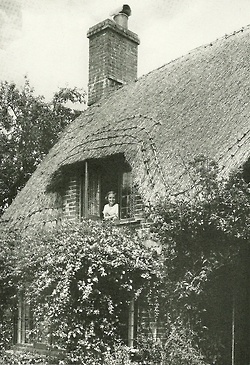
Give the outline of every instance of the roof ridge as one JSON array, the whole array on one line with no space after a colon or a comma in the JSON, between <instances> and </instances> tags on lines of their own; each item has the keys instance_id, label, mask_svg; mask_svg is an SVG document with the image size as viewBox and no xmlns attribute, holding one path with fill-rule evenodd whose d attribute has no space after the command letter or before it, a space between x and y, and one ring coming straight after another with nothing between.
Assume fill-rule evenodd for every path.
<instances>
[{"instance_id":1,"label":"roof ridge","mask_svg":"<svg viewBox=\"0 0 250 365\"><path fill-rule=\"evenodd\" d=\"M214 46L214 44L219 42L225 39L227 39L240 33L242 33L248 30L250 30L250 24L246 24L248 25L244 26L237 30L233 31L232 32L228 34L226 33L222 36L218 38L215 39L215 40L196 47L192 49L186 53L169 61L170 62L165 63L162 65L158 67L139 77L136 81L138 81L143 78L154 72L163 68L177 61L182 59L187 56L197 52L203 49Z\"/></svg>"}]
</instances>

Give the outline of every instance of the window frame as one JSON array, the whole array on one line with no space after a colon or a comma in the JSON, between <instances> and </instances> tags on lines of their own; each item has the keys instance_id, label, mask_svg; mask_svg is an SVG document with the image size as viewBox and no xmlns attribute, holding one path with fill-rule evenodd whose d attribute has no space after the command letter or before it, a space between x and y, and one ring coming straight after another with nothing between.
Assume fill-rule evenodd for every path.
<instances>
[{"instance_id":1,"label":"window frame","mask_svg":"<svg viewBox=\"0 0 250 365\"><path fill-rule=\"evenodd\" d=\"M33 340L31 332L32 332L33 328L33 323L32 312L30 303L27 299L24 291L21 291L18 295L18 304L17 309L16 324L14 324L14 328L16 329L16 333L14 335L15 341L17 345L27 345L32 344Z\"/></svg>"},{"instance_id":2,"label":"window frame","mask_svg":"<svg viewBox=\"0 0 250 365\"><path fill-rule=\"evenodd\" d=\"M80 180L80 185L79 214L81 219L91 219L102 220L103 202L103 198L105 193L108 193L103 191L104 170L105 164L109 164L109 157L112 162L110 155L108 158L102 159L84 160L83 171ZM140 214L136 214L130 217L122 217L122 198L123 178L123 174L127 173L131 173L131 168L125 160L118 155L114 157L114 160L117 164L117 173L112 176L116 176L117 184L116 188L117 196L117 202L119 205L119 218L115 223L123 224L140 222L142 220L143 210L143 204L141 199L139 206L140 206ZM94 171L95 166L97 169L97 184L99 187L99 204L99 213L95 215L89 214L89 186L90 170ZM133 186L133 182L131 178L131 196L135 195L139 196L138 192L135 193L135 189Z\"/></svg>"}]
</instances>

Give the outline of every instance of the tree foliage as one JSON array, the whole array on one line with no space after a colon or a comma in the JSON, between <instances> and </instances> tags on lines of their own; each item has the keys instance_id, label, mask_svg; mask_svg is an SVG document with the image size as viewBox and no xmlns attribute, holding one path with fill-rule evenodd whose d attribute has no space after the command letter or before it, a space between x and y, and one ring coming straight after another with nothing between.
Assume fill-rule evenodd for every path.
<instances>
[{"instance_id":1,"label":"tree foliage","mask_svg":"<svg viewBox=\"0 0 250 365\"><path fill-rule=\"evenodd\" d=\"M26 78L23 87L19 89L14 83L2 82L0 85L0 159L1 163L0 172L0 215L8 205L9 206L19 190L23 187L40 162L57 140L62 129L80 114L79 110L74 110L67 106L67 102L76 103L83 103L85 94L75 88L71 89L67 88L63 88L56 92L50 102L46 102L44 96L36 96L33 89Z\"/></svg>"},{"instance_id":2,"label":"tree foliage","mask_svg":"<svg viewBox=\"0 0 250 365\"><path fill-rule=\"evenodd\" d=\"M13 254L15 245L18 240L19 236L12 232L8 231L1 231L0 240L0 349L7 348L12 344L12 338L13 324L12 320L16 305L15 306L15 301L17 289L17 284L15 280L14 272L16 264L16 260Z\"/></svg>"}]
</instances>

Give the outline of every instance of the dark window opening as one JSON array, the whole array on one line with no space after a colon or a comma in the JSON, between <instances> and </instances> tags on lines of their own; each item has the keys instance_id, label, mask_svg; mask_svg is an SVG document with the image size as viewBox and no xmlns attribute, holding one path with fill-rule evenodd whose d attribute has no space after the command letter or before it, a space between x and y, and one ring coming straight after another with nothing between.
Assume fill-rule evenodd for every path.
<instances>
[{"instance_id":1,"label":"dark window opening","mask_svg":"<svg viewBox=\"0 0 250 365\"><path fill-rule=\"evenodd\" d=\"M229 364L241 365L242 364L249 364L250 359L249 338L250 332L249 311L250 295L249 282L250 276L249 251L247 247L246 249L240 252L238 264L237 266L222 267L215 272L206 284L204 295L204 300L206 311L202 311L201 322L206 329L207 341L203 342L204 350L210 348L210 353L217 353L217 359L216 364L220 365Z\"/></svg>"},{"instance_id":2,"label":"dark window opening","mask_svg":"<svg viewBox=\"0 0 250 365\"><path fill-rule=\"evenodd\" d=\"M243 179L244 179L246 183L250 183L250 159L248 159L248 160L243 166Z\"/></svg>"}]
</instances>

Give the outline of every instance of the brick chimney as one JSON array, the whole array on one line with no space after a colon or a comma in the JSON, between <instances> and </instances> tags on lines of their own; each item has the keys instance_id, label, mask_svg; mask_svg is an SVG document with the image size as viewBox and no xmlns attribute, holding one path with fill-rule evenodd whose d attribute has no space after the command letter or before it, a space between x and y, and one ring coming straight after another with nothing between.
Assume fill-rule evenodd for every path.
<instances>
[{"instance_id":1,"label":"brick chimney","mask_svg":"<svg viewBox=\"0 0 250 365\"><path fill-rule=\"evenodd\" d=\"M88 96L88 105L91 105L97 101L103 96L125 84L135 80L137 77L137 49L140 42L138 36L134 33L128 30L128 18L131 14L131 10L128 5L124 5L113 14L113 20L107 19L90 28L87 34L89 41L89 73Z\"/></svg>"}]
</instances>

